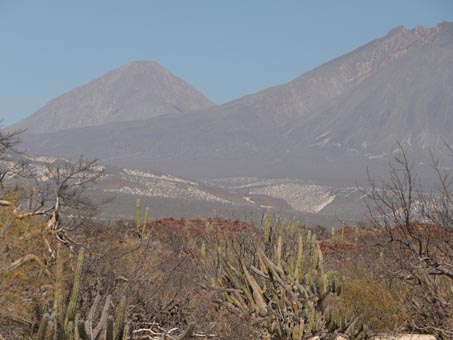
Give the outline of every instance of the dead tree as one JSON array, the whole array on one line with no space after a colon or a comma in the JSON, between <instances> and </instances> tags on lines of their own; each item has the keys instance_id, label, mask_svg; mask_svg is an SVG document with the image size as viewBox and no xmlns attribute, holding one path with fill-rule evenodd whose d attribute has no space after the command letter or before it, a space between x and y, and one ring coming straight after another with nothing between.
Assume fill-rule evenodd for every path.
<instances>
[{"instance_id":1,"label":"dead tree","mask_svg":"<svg viewBox=\"0 0 453 340\"><path fill-rule=\"evenodd\" d=\"M97 159L89 160L82 157L75 161L69 160L58 160L39 165L39 166L23 154L16 154L16 157L11 157L11 153L16 153L14 147L19 143L21 132L6 133L0 132L0 158L4 167L0 172L0 206L10 207L15 217L21 219L31 216L45 216L47 220L47 225L50 230L54 231L60 241L67 242L66 230L75 228L79 224L72 222L68 222L71 217L79 221L81 216L92 216L97 210L98 206L92 202L86 194L87 187L104 174L103 168L97 165ZM4 195L10 187L25 188L20 196L10 199ZM61 221L64 216L67 222ZM24 203L28 208L23 208Z\"/></svg>"},{"instance_id":2,"label":"dead tree","mask_svg":"<svg viewBox=\"0 0 453 340\"><path fill-rule=\"evenodd\" d=\"M449 288L453 282L453 194L452 187L453 179L451 171L446 168L442 167L438 158L432 156L432 166L437 177L437 186L429 191L423 189L415 171L414 163L410 161L406 150L399 144L399 152L390 166L388 178L375 179L369 174L369 187L363 191L373 225L384 232L387 237L387 243L382 246L390 253L392 264L387 267L391 274L405 284L411 285L418 292L409 297L411 308L414 312L413 323L412 327L418 331L434 333L442 337L446 337L453 335L449 330L453 317L453 301Z\"/></svg>"}]
</instances>

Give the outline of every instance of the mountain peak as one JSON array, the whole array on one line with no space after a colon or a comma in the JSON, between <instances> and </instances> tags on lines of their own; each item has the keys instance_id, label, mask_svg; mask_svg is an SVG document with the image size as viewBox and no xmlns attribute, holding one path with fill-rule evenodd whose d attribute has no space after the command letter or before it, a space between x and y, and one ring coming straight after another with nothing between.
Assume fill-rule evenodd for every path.
<instances>
[{"instance_id":1,"label":"mountain peak","mask_svg":"<svg viewBox=\"0 0 453 340\"><path fill-rule=\"evenodd\" d=\"M431 27L427 27L421 24L417 25L411 29L406 28L402 25L392 28L383 39L396 38L400 38L413 41L414 39L420 42L424 43L435 40L439 34L445 31L453 28L453 23L444 21L445 22L440 23L435 26Z\"/></svg>"},{"instance_id":2,"label":"mountain peak","mask_svg":"<svg viewBox=\"0 0 453 340\"><path fill-rule=\"evenodd\" d=\"M116 69L119 70L123 71L132 70L151 71L164 72L169 72L164 68L157 62L149 60L135 60L121 66Z\"/></svg>"},{"instance_id":3,"label":"mountain peak","mask_svg":"<svg viewBox=\"0 0 453 340\"><path fill-rule=\"evenodd\" d=\"M406 28L402 25L400 25L393 28L389 31L385 37L386 38L391 37L395 35L399 34L406 31Z\"/></svg>"},{"instance_id":4,"label":"mountain peak","mask_svg":"<svg viewBox=\"0 0 453 340\"><path fill-rule=\"evenodd\" d=\"M100 125L107 123L148 119L159 115L181 113L210 107L214 105L208 98L181 79L171 73L156 62L152 61L140 60L123 65L86 84L72 90L54 99L30 116L20 122L13 125L11 129L26 129L33 133L50 132L72 128L84 127Z\"/></svg>"}]
</instances>

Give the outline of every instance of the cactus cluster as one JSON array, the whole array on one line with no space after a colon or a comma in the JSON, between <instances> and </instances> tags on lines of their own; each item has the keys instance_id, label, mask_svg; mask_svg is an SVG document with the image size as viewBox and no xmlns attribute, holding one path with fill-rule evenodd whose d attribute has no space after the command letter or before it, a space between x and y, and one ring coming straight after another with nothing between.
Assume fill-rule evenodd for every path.
<instances>
[{"instance_id":1,"label":"cactus cluster","mask_svg":"<svg viewBox=\"0 0 453 340\"><path fill-rule=\"evenodd\" d=\"M126 306L124 298L120 304L115 322L109 314L111 303L111 296L107 296L98 322L94 326L94 319L97 314L97 309L101 300L100 294L96 297L85 320L81 319L80 315L76 313L79 296L84 256L83 248L80 249L78 256L73 281L72 290L67 304L64 292L63 279L63 261L60 249L57 254L56 273L56 281L53 311L50 313L46 312L41 315L38 329L35 340L125 340L127 336L127 330L124 324L124 318Z\"/></svg>"},{"instance_id":2,"label":"cactus cluster","mask_svg":"<svg viewBox=\"0 0 453 340\"><path fill-rule=\"evenodd\" d=\"M257 241L255 254L249 264L245 259L226 253L222 254L223 260L222 274L218 282L223 293L220 303L228 309L237 313L248 313L260 320L267 331L268 338L289 339L304 339L328 330L330 325L334 323L331 319L332 315L325 301L332 295L336 296L340 293L341 285L333 273L324 271L322 253L315 236L308 228L300 228L295 222L285 226L269 214L264 223L264 242Z\"/></svg>"},{"instance_id":3,"label":"cactus cluster","mask_svg":"<svg viewBox=\"0 0 453 340\"><path fill-rule=\"evenodd\" d=\"M87 320L78 322L78 331L80 340L122 340L127 338L127 330L124 324L124 318L126 305L124 297L121 301L118 310L117 316L115 320L109 315L109 311L111 304L111 296L109 295L106 297L99 321L94 327L93 320L100 302L101 300L101 296L97 295L88 315Z\"/></svg>"},{"instance_id":4,"label":"cactus cluster","mask_svg":"<svg viewBox=\"0 0 453 340\"><path fill-rule=\"evenodd\" d=\"M136 230L140 237L143 238L145 237L147 231L147 227L149 215L149 207L146 207L143 222L143 224L141 220L141 210L140 199L136 199Z\"/></svg>"}]
</instances>

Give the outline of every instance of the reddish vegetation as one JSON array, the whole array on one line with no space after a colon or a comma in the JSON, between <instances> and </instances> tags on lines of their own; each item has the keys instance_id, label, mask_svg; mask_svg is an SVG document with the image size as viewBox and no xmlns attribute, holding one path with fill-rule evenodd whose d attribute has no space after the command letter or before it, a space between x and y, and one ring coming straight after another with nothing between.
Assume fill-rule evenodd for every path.
<instances>
[{"instance_id":1,"label":"reddish vegetation","mask_svg":"<svg viewBox=\"0 0 453 340\"><path fill-rule=\"evenodd\" d=\"M153 221L149 224L151 228L168 227L192 228L196 229L200 228L204 229L206 227L206 223L209 222L211 226L220 229L227 229L237 231L250 228L256 228L254 225L247 222L237 220L225 219L218 217L208 218L207 220L197 219L192 219L188 220L184 219L165 218L158 220Z\"/></svg>"},{"instance_id":2,"label":"reddish vegetation","mask_svg":"<svg viewBox=\"0 0 453 340\"><path fill-rule=\"evenodd\" d=\"M102 232L104 233L100 233L96 235L95 236L96 241L98 241L100 242L108 240L112 238L113 237L112 233Z\"/></svg>"},{"instance_id":3,"label":"reddish vegetation","mask_svg":"<svg viewBox=\"0 0 453 340\"><path fill-rule=\"evenodd\" d=\"M403 226L399 226L392 229L392 234L396 237L403 239L408 236L408 234L423 236L438 237L443 237L448 230L447 228L430 224L413 223L410 228Z\"/></svg>"},{"instance_id":4,"label":"reddish vegetation","mask_svg":"<svg viewBox=\"0 0 453 340\"><path fill-rule=\"evenodd\" d=\"M320 247L323 253L327 254L343 250L351 250L356 248L356 245L350 242L346 241L337 241L327 240L323 240L319 242Z\"/></svg>"},{"instance_id":5,"label":"reddish vegetation","mask_svg":"<svg viewBox=\"0 0 453 340\"><path fill-rule=\"evenodd\" d=\"M166 218L149 222L149 228L156 230L162 229L171 230L182 230L194 234L205 234L207 221L209 223L212 231L214 232L219 236L224 237L228 237L231 233L235 233L247 230L251 232L259 232L258 228L252 224L247 222L237 220L225 219L218 217L214 217L206 220L198 219L193 219L189 220L183 219Z\"/></svg>"}]
</instances>

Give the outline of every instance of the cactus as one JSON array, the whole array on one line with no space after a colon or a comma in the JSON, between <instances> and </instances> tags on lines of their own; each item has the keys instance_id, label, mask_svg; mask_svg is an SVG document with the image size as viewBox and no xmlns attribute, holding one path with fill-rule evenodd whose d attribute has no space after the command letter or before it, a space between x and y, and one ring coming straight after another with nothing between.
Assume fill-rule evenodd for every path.
<instances>
[{"instance_id":1,"label":"cactus","mask_svg":"<svg viewBox=\"0 0 453 340\"><path fill-rule=\"evenodd\" d=\"M139 233L141 231L140 227L141 223L141 212L140 199L137 198L136 201L136 228Z\"/></svg>"},{"instance_id":2,"label":"cactus","mask_svg":"<svg viewBox=\"0 0 453 340\"><path fill-rule=\"evenodd\" d=\"M118 340L127 340L128 338L129 330L129 326L126 324L123 331L123 335L121 339L119 337Z\"/></svg>"},{"instance_id":3,"label":"cactus","mask_svg":"<svg viewBox=\"0 0 453 340\"><path fill-rule=\"evenodd\" d=\"M36 338L36 340L43 340L47 339L47 333L49 322L50 317L48 313L47 313L43 315L40 321L40 323L38 331Z\"/></svg>"},{"instance_id":4,"label":"cactus","mask_svg":"<svg viewBox=\"0 0 453 340\"><path fill-rule=\"evenodd\" d=\"M65 302L63 282L64 275L63 256L61 246L60 244L57 249L57 254L55 283L54 302L53 306L54 314L44 313L39 321L39 328L35 338L37 340L49 340L53 339L64 340L79 340L75 337L76 333L75 330L74 317L79 295L80 285L83 263L84 254L82 248L79 252L77 260L76 267L73 279L73 285L68 306L65 310Z\"/></svg>"},{"instance_id":5,"label":"cactus","mask_svg":"<svg viewBox=\"0 0 453 340\"><path fill-rule=\"evenodd\" d=\"M75 312L79 296L80 286L81 277L83 264L84 256L83 248L81 248L78 255L76 269L74 275L72 291L70 300L65 317L64 328L68 326L69 321L75 317Z\"/></svg>"},{"instance_id":6,"label":"cactus","mask_svg":"<svg viewBox=\"0 0 453 340\"><path fill-rule=\"evenodd\" d=\"M124 323L126 307L126 298L123 296L121 300L119 305L115 322L115 326L113 334L114 335L114 339L119 340L120 340L124 337L125 327Z\"/></svg>"},{"instance_id":7,"label":"cactus","mask_svg":"<svg viewBox=\"0 0 453 340\"><path fill-rule=\"evenodd\" d=\"M206 246L205 241L203 241L200 248L200 261L204 267L206 264Z\"/></svg>"},{"instance_id":8,"label":"cactus","mask_svg":"<svg viewBox=\"0 0 453 340\"><path fill-rule=\"evenodd\" d=\"M280 233L277 239L277 242L275 254L275 261L277 265L277 266L281 266L282 251L283 243L283 238L281 234L282 233Z\"/></svg>"},{"instance_id":9,"label":"cactus","mask_svg":"<svg viewBox=\"0 0 453 340\"><path fill-rule=\"evenodd\" d=\"M136 198L136 230L140 238L144 238L146 234L148 221L149 215L149 207L146 207L144 217L143 223L142 225L141 218L141 208L140 199Z\"/></svg>"},{"instance_id":10,"label":"cactus","mask_svg":"<svg viewBox=\"0 0 453 340\"><path fill-rule=\"evenodd\" d=\"M264 241L266 246L268 246L270 244L271 240L272 232L273 216L271 211L269 211L266 216L265 218L264 227Z\"/></svg>"},{"instance_id":11,"label":"cactus","mask_svg":"<svg viewBox=\"0 0 453 340\"><path fill-rule=\"evenodd\" d=\"M83 248L80 249L73 278L73 284L67 307L65 305L65 300L63 283L63 257L60 245L57 249L56 278L53 309L54 313L43 313L39 321L39 327L35 339L40 340L124 340L126 331L124 325L126 302L123 297L120 303L115 324L108 313L111 303L111 297L107 295L101 317L93 330L93 319L101 297L97 296L91 308L86 321L80 320L79 315L76 313L79 296L83 266L84 256Z\"/></svg>"},{"instance_id":12,"label":"cactus","mask_svg":"<svg viewBox=\"0 0 453 340\"><path fill-rule=\"evenodd\" d=\"M58 324L63 325L64 323L64 309L63 311L64 303L64 279L63 275L64 271L63 266L63 256L61 246L59 243L57 247L56 270L55 284L54 301L54 309L56 313L56 317Z\"/></svg>"},{"instance_id":13,"label":"cactus","mask_svg":"<svg viewBox=\"0 0 453 340\"><path fill-rule=\"evenodd\" d=\"M301 230L290 226L284 230L282 226L274 227L269 213L264 225L264 242L258 240L254 247L256 254L252 258L255 262L247 265L245 257L233 258L227 253L222 255L225 265L220 285L224 288L233 288L224 291L222 298L227 305L232 306L242 313L248 313L260 317L263 323L263 329L267 330L269 338L302 339L318 334L326 330L327 326L334 328L335 324L332 320L332 313L325 310L325 301L330 294L337 295L340 290L338 281L332 272L324 273L322 252L314 234L309 230ZM271 237L272 228L277 231L277 237ZM293 241L297 240L297 248Z\"/></svg>"},{"instance_id":14,"label":"cactus","mask_svg":"<svg viewBox=\"0 0 453 340\"><path fill-rule=\"evenodd\" d=\"M87 321L78 321L78 331L81 340L122 340L124 337L124 318L125 302L123 299L120 303L116 323L113 322L113 318L109 315L109 311L111 304L111 296L107 294L100 318L95 327L93 322L101 297L98 293L94 302L89 311Z\"/></svg>"},{"instance_id":15,"label":"cactus","mask_svg":"<svg viewBox=\"0 0 453 340\"><path fill-rule=\"evenodd\" d=\"M149 212L149 207L146 207L145 212L143 224L142 230L142 234L143 236L146 232L147 224L148 224Z\"/></svg>"},{"instance_id":16,"label":"cactus","mask_svg":"<svg viewBox=\"0 0 453 340\"><path fill-rule=\"evenodd\" d=\"M302 277L301 275L302 273L303 253L303 237L304 236L300 235L298 237L298 250L297 255L296 266L294 275L296 279L300 282Z\"/></svg>"}]
</instances>

